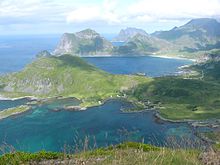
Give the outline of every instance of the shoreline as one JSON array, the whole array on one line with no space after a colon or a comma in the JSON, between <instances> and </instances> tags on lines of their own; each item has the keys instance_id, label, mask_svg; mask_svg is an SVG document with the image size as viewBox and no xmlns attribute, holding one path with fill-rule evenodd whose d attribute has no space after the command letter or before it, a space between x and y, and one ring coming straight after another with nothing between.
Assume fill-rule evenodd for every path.
<instances>
[{"instance_id":1,"label":"shoreline","mask_svg":"<svg viewBox=\"0 0 220 165\"><path fill-rule=\"evenodd\" d=\"M19 115L28 111L31 110L31 106L25 105L21 105L16 107L10 108L8 108L4 110L0 111L0 121L7 118Z\"/></svg>"},{"instance_id":2,"label":"shoreline","mask_svg":"<svg viewBox=\"0 0 220 165\"><path fill-rule=\"evenodd\" d=\"M2 95L0 95L0 101L14 101L22 99L36 100L39 100L39 98L32 96L16 97L14 98L5 97Z\"/></svg>"},{"instance_id":3,"label":"shoreline","mask_svg":"<svg viewBox=\"0 0 220 165\"><path fill-rule=\"evenodd\" d=\"M129 114L134 113L151 112L153 113L153 117L156 119L162 120L163 122L174 123L185 123L189 125L192 129L196 129L199 127L209 127L208 123L212 124L211 121L212 120L218 120L216 119L198 120L186 119L178 120L174 120L166 118L163 117L157 109L144 109L143 107L143 110L131 111L124 111L120 109L121 113ZM67 106L65 109L64 107L64 110L69 111L83 111L88 109L89 108L98 107L103 105L107 102L113 100L119 100L123 101L130 102L130 101L124 98L110 98L103 100L101 104L92 106L84 107L78 106L68 107L70 108L69 110ZM37 97L29 96L14 98L10 98L2 97L2 95L0 95L0 100L1 102L2 98L6 100L10 100L12 101L20 99L28 98L31 100L37 99L35 98ZM204 136L200 134L199 135L197 131L193 134L202 140L208 143L216 143L216 142L211 140L205 136ZM19 115L28 111L31 109L31 106L28 106L28 109L24 111L20 112L16 112L11 114L11 115L0 118L0 120L10 117ZM200 123L205 123L207 124L203 126L201 125L197 125ZM55 99L64 98L62 97L52 97ZM40 99L43 100L47 100L52 98L43 98L45 99ZM66 98L74 98L72 97L63 97ZM13 108L8 108L10 109L6 109L6 111L11 109ZM80 100L78 99L74 97L75 99ZM23 106L22 104L21 106ZM77 107L77 110L76 108Z\"/></svg>"},{"instance_id":4,"label":"shoreline","mask_svg":"<svg viewBox=\"0 0 220 165\"><path fill-rule=\"evenodd\" d=\"M143 107L143 110L126 111L120 111L123 113L136 113L143 112L152 111L154 112L154 116L162 120L173 123L184 123L189 122L187 123L202 122L209 122L211 120L218 120L216 119L198 120L188 119L176 120L165 118L161 116L159 111L156 109L144 109ZM30 101L34 100L39 101L46 101L52 99L66 99L71 98L76 99L80 101L82 100L75 97L62 97L62 96L42 98L41 99L33 96L28 96L13 98L3 97L5 96L0 95L0 101L15 101L21 99L30 99ZM101 104L97 104L97 105L81 107L82 108L87 108L85 109L101 106L103 105L107 102L113 100L127 101L125 102L133 103L125 98L121 97L116 97L118 98L107 98L102 101Z\"/></svg>"},{"instance_id":5,"label":"shoreline","mask_svg":"<svg viewBox=\"0 0 220 165\"><path fill-rule=\"evenodd\" d=\"M175 56L177 57L173 56L164 55L150 54L146 54L130 55L122 55L108 54L104 54L100 55L99 54L95 55L79 55L79 57L84 58L89 58L87 57L91 58L94 57L94 58L98 57L102 58L103 57L117 57L115 58L120 57L148 57L146 56L160 58L169 59L184 60L193 61L191 62L195 62L198 60L194 59L193 59L181 57Z\"/></svg>"},{"instance_id":6,"label":"shoreline","mask_svg":"<svg viewBox=\"0 0 220 165\"><path fill-rule=\"evenodd\" d=\"M154 55L149 55L147 56L154 57L163 58L167 59L171 59L184 60L188 60L194 62L198 61L195 59L186 58L182 57L176 57L164 55L160 55L152 54Z\"/></svg>"}]
</instances>

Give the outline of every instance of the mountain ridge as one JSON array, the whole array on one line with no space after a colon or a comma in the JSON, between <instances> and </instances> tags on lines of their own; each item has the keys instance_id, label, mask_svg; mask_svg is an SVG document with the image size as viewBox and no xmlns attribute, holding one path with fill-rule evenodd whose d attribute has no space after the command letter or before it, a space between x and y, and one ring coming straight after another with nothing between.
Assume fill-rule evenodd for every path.
<instances>
[{"instance_id":1,"label":"mountain ridge","mask_svg":"<svg viewBox=\"0 0 220 165\"><path fill-rule=\"evenodd\" d=\"M180 48L180 51L193 52L203 50L209 50L217 48L220 48L220 24L217 20L208 18L200 18L198 19L194 19L179 27L174 27L173 29L166 31L158 31L152 34L152 36L167 40L167 41L171 42L176 45Z\"/></svg>"},{"instance_id":2,"label":"mountain ridge","mask_svg":"<svg viewBox=\"0 0 220 165\"><path fill-rule=\"evenodd\" d=\"M144 30L136 28L130 28L122 29L118 35L113 41L123 41L124 43L118 46L113 46L113 44L98 33L94 30L90 29L86 29L79 32L73 33L64 33L57 47L54 52L55 55L66 54L70 54L80 56L93 56L97 55L104 56L106 55L119 56L146 55L151 54L159 55L176 56L188 58L193 59L203 56L206 52L209 52L215 49L220 49L220 23L214 19L206 18L202 18L198 19L194 19L179 27L175 27L170 30L166 31L158 31L152 34L147 34Z\"/></svg>"}]
</instances>

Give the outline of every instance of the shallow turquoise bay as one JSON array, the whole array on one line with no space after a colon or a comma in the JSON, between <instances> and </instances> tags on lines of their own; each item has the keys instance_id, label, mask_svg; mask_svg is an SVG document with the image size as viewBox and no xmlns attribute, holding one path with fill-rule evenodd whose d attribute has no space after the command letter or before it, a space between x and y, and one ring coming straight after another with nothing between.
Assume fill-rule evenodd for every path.
<instances>
[{"instance_id":1,"label":"shallow turquoise bay","mask_svg":"<svg viewBox=\"0 0 220 165\"><path fill-rule=\"evenodd\" d=\"M72 152L74 152L77 145L78 148L83 147L85 138L87 137L90 148L107 146L112 144L116 144L125 141L135 141L148 143L161 146L173 146L174 142L183 141L183 139L199 140L193 135L193 132L187 124L183 123L173 123L165 122L155 118L152 112L128 113L123 113L119 110L122 108L131 107L129 103L116 100L112 100L107 102L102 106L90 108L84 111L67 111L62 108L63 105L76 105L78 101L71 99L63 99L58 102L56 101L41 105L33 106L33 109L17 116L10 117L0 121L0 140L1 144L9 144L19 150L33 152L41 150L56 151L61 151L66 146L70 147Z\"/></svg>"}]
</instances>

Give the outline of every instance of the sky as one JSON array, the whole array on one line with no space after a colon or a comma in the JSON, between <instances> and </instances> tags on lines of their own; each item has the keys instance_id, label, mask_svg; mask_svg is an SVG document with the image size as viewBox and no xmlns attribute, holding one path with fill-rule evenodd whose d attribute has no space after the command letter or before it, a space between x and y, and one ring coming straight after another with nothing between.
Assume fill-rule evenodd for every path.
<instances>
[{"instance_id":1,"label":"sky","mask_svg":"<svg viewBox=\"0 0 220 165\"><path fill-rule=\"evenodd\" d=\"M103 34L111 34L118 33L120 29L128 27L135 27L144 29L149 33L160 30L168 30L176 26L180 26L192 19L197 18L215 18L220 20L220 0L0 0L0 35L29 34L60 34L66 32L75 32L87 28L93 29Z\"/></svg>"}]
</instances>

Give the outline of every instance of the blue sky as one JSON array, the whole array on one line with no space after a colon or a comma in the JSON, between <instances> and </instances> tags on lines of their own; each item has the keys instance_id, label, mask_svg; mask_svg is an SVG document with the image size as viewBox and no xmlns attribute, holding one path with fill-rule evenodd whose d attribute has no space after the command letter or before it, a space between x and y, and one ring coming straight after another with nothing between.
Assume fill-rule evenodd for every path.
<instances>
[{"instance_id":1,"label":"blue sky","mask_svg":"<svg viewBox=\"0 0 220 165\"><path fill-rule=\"evenodd\" d=\"M149 33L159 30L166 30L175 26L179 26L194 18L198 18L207 17L220 19L220 0L0 0L0 35L17 34L59 34L65 32L73 32L88 28L94 29L101 33L117 33L121 28L132 27L144 28Z\"/></svg>"}]
</instances>

